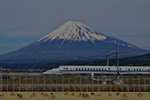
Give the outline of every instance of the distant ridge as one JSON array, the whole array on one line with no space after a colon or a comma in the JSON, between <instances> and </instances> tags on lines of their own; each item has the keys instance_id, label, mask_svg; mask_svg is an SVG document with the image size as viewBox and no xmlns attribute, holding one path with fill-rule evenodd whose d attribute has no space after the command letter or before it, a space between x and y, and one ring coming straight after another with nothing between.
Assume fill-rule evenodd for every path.
<instances>
[{"instance_id":1,"label":"distant ridge","mask_svg":"<svg viewBox=\"0 0 150 100\"><path fill-rule=\"evenodd\" d=\"M119 61L121 66L142 66L140 67L145 66L150 66L150 54L144 54L146 55L142 55L133 57L129 57L121 58ZM80 64L85 65L106 65L106 60L102 60L104 61L93 61L85 62L84 64L84 62ZM110 62L110 66L116 65L116 59L110 59L109 62Z\"/></svg>"},{"instance_id":2,"label":"distant ridge","mask_svg":"<svg viewBox=\"0 0 150 100\"><path fill-rule=\"evenodd\" d=\"M9 64L11 63L3 63L2 66L3 67L7 69L7 68L13 71L32 71L30 70L35 71L43 71L48 70L52 68L57 67L61 65L91 65L89 66L97 65L101 66L106 65L106 60L93 60L89 61L72 61L64 63L60 62L56 63L45 62L39 63L22 63L18 64L17 62L17 64L15 63L11 64L13 63ZM145 66L150 66L150 54L146 54L144 55L132 57L121 58L119 61L120 62L120 66L142 66L140 67ZM109 65L111 66L116 65L116 60L114 59L110 59L109 61Z\"/></svg>"},{"instance_id":3,"label":"distant ridge","mask_svg":"<svg viewBox=\"0 0 150 100\"><path fill-rule=\"evenodd\" d=\"M14 64L21 63L29 64L30 63L50 63L59 63L64 64L71 61L73 62L76 61L82 61L97 60L102 60L106 59L106 48L109 48L111 52L115 52L115 42L116 40L119 44L119 51L120 57L128 57L142 55L148 53L149 53L149 51L139 48L131 44L121 40L115 37L108 36L94 30L85 25L80 22L74 21L69 21L64 24L55 30L38 40L20 49L0 56L0 60L1 62Z\"/></svg>"}]
</instances>

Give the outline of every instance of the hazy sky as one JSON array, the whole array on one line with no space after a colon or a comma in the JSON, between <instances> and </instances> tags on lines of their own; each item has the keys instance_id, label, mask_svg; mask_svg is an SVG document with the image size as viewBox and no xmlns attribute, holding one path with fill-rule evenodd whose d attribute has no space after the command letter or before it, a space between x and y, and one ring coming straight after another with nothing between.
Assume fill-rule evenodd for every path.
<instances>
[{"instance_id":1,"label":"hazy sky","mask_svg":"<svg viewBox=\"0 0 150 100\"><path fill-rule=\"evenodd\" d=\"M11 51L16 50L29 44L37 40L48 33L55 29L59 26L63 24L68 20L79 21L96 30L97 31L109 36L114 36L125 41L137 46L145 49L150 50L150 42L149 44L150 38L150 0L1 0L0 3L0 55Z\"/></svg>"}]
</instances>

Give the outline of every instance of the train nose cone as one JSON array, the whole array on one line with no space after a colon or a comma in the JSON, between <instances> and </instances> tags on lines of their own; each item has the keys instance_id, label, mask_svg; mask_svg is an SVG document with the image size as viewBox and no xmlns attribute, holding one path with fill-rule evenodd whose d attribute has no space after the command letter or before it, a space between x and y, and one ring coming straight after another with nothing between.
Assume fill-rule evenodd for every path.
<instances>
[{"instance_id":1,"label":"train nose cone","mask_svg":"<svg viewBox=\"0 0 150 100\"><path fill-rule=\"evenodd\" d=\"M45 73L45 75L50 73L47 72L43 72L44 75Z\"/></svg>"}]
</instances>

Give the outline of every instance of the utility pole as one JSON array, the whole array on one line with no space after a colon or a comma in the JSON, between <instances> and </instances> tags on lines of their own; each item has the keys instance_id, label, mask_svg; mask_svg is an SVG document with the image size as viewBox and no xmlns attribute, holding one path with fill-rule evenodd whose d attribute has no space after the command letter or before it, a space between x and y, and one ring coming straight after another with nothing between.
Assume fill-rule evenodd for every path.
<instances>
[{"instance_id":1,"label":"utility pole","mask_svg":"<svg viewBox=\"0 0 150 100\"><path fill-rule=\"evenodd\" d=\"M0 65L1 75L0 73L1 81L1 100L3 100L3 85L2 80L3 82L2 75L2 71L1 62Z\"/></svg>"},{"instance_id":2,"label":"utility pole","mask_svg":"<svg viewBox=\"0 0 150 100\"><path fill-rule=\"evenodd\" d=\"M119 69L119 46L118 42L114 41L116 44L116 52L112 53L109 53L109 49L107 47L107 66L109 66L109 56L114 55L115 53L116 57L116 64L117 68L116 81L117 82L119 83L120 82Z\"/></svg>"},{"instance_id":3,"label":"utility pole","mask_svg":"<svg viewBox=\"0 0 150 100\"><path fill-rule=\"evenodd\" d=\"M117 52L116 50L117 63L117 75L119 75L119 50L118 43L116 44L116 48Z\"/></svg>"},{"instance_id":4,"label":"utility pole","mask_svg":"<svg viewBox=\"0 0 150 100\"><path fill-rule=\"evenodd\" d=\"M119 69L119 47L117 41L116 43L116 59L117 63L116 61L117 67L117 77L116 81L119 82L120 82Z\"/></svg>"},{"instance_id":5,"label":"utility pole","mask_svg":"<svg viewBox=\"0 0 150 100\"><path fill-rule=\"evenodd\" d=\"M109 49L107 48L106 52L107 50L107 66L109 66Z\"/></svg>"}]
</instances>

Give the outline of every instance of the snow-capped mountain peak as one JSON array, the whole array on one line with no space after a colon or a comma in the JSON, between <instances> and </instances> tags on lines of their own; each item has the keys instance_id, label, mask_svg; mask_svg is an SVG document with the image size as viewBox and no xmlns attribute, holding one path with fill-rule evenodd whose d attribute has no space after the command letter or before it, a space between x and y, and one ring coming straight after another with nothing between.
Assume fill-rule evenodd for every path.
<instances>
[{"instance_id":1,"label":"snow-capped mountain peak","mask_svg":"<svg viewBox=\"0 0 150 100\"><path fill-rule=\"evenodd\" d=\"M136 56L144 54L149 53L149 51L141 49L131 44L114 37L107 36L97 32L85 25L79 22L73 21L68 21L66 23L47 35L39 40L32 43L20 49L0 56L0 60L5 63L5 62L12 63L16 64L23 63L31 64L36 63L36 65L41 63L43 64L48 63L52 63L49 65L54 67L59 66L61 66L58 64L65 64L68 62L73 62L80 61L78 62L91 61L97 60L99 59L104 60L106 57L106 48L109 48L110 52L112 52L116 51L115 44L116 41L119 45L119 51L120 57L123 57ZM44 66L42 65L41 69Z\"/></svg>"},{"instance_id":2,"label":"snow-capped mountain peak","mask_svg":"<svg viewBox=\"0 0 150 100\"><path fill-rule=\"evenodd\" d=\"M79 22L73 21L69 21L67 22L58 28L47 35L43 37L39 40L37 42L43 41L46 42L50 42L56 39L59 39L73 41L86 41L91 40L89 41L100 40L105 40L107 37L104 35L95 31L87 26Z\"/></svg>"}]
</instances>

